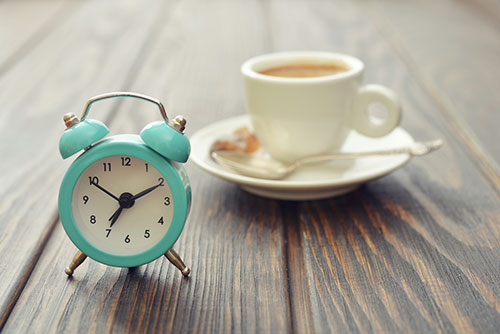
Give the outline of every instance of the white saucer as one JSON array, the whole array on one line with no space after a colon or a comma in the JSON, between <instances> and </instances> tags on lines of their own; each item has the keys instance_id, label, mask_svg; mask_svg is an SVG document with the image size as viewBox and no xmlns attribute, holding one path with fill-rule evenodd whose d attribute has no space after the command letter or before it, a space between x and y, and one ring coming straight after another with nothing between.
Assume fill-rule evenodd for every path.
<instances>
[{"instance_id":1,"label":"white saucer","mask_svg":"<svg viewBox=\"0 0 500 334\"><path fill-rule=\"evenodd\" d=\"M270 180L253 178L240 175L217 164L210 156L210 147L216 140L232 134L234 130L245 125L252 129L248 115L243 115L213 123L200 130L191 137L191 159L200 167L208 172L226 180L239 184L241 188L251 193L270 198L292 200L310 200L337 196L354 190L366 182L383 176L404 165L411 158L406 154L382 157L374 157L304 166L285 179L281 180ZM342 150L350 152L395 148L408 145L414 142L413 138L404 130L398 127L387 136L378 138L369 138L352 131L349 136Z\"/></svg>"}]
</instances>

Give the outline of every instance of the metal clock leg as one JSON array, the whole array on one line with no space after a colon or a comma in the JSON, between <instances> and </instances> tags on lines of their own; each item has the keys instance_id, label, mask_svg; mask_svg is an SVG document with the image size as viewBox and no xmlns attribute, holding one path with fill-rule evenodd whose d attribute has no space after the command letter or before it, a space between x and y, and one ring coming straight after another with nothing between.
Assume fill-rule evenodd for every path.
<instances>
[{"instance_id":1,"label":"metal clock leg","mask_svg":"<svg viewBox=\"0 0 500 334\"><path fill-rule=\"evenodd\" d=\"M180 257L177 253L173 248L171 248L164 254L167 259L175 266L178 268L185 277L188 277L190 273L190 269L186 266Z\"/></svg>"},{"instance_id":2,"label":"metal clock leg","mask_svg":"<svg viewBox=\"0 0 500 334\"><path fill-rule=\"evenodd\" d=\"M74 257L71 263L68 267L65 268L65 273L69 276L71 276L76 268L83 263L83 262L87 257L83 252L79 251L78 251Z\"/></svg>"}]
</instances>

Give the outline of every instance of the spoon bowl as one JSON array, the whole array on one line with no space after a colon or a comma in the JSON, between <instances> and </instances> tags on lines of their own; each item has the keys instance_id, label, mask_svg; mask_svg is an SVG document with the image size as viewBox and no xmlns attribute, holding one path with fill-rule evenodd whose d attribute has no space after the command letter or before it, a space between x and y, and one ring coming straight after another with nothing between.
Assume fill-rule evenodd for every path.
<instances>
[{"instance_id":1,"label":"spoon bowl","mask_svg":"<svg viewBox=\"0 0 500 334\"><path fill-rule=\"evenodd\" d=\"M257 178L268 179L281 179L289 174L290 165L288 165L277 160L272 159L239 152L223 151L214 151L211 155L214 160L221 165L231 169L243 175Z\"/></svg>"}]
</instances>

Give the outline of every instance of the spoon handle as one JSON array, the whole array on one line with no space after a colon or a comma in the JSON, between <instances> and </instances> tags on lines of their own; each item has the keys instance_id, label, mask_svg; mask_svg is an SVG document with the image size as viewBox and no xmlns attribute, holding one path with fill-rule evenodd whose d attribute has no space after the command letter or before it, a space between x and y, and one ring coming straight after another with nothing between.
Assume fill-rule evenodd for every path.
<instances>
[{"instance_id":1,"label":"spoon handle","mask_svg":"<svg viewBox=\"0 0 500 334\"><path fill-rule=\"evenodd\" d=\"M408 154L412 156L424 155L433 151L441 147L444 142L440 139L427 142L416 142L411 145L412 146L406 147L366 152L356 152L348 153L348 152L324 155L321 155L308 157L298 160L294 163L295 167L303 164L327 161L332 160L345 160L363 157Z\"/></svg>"}]
</instances>

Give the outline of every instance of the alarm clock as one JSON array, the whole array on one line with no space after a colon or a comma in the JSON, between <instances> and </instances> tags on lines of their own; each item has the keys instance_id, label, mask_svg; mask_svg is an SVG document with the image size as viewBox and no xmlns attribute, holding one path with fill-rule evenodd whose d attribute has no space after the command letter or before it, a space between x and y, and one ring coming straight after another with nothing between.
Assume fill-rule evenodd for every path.
<instances>
[{"instance_id":1,"label":"alarm clock","mask_svg":"<svg viewBox=\"0 0 500 334\"><path fill-rule=\"evenodd\" d=\"M190 142L183 133L187 121L180 115L169 121L164 106L160 101L144 95L127 92L114 92L93 97L87 102L80 120L73 114L66 114L64 118L66 129L59 141L60 155L65 159L83 150L70 166L63 179L60 188L58 204L61 221L65 231L70 239L79 250L65 271L70 277L76 268L88 257L107 265L118 267L134 267L148 263L164 255L187 277L190 271L172 248L182 231L190 209L191 199L191 188L187 173L182 164L187 161L190 151ZM103 138L110 132L105 124L97 120L86 119L92 104L98 101L117 97L131 97L154 103L159 109L163 120L147 124L139 134L122 134Z\"/></svg>"}]
</instances>

